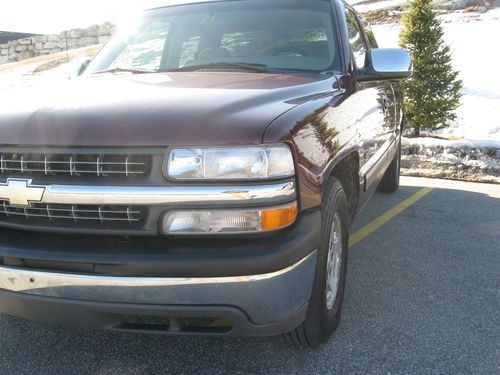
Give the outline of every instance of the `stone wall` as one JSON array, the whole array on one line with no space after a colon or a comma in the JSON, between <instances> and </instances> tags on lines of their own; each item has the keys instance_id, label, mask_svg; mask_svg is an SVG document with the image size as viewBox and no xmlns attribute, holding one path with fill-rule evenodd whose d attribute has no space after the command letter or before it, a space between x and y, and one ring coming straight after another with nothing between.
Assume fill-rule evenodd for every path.
<instances>
[{"instance_id":1,"label":"stone wall","mask_svg":"<svg viewBox=\"0 0 500 375\"><path fill-rule=\"evenodd\" d=\"M104 43L111 35L115 31L115 26L110 23L105 23L101 25L94 25L85 29L72 29L58 34L42 35L12 41L5 44L0 44L0 64L19 61L37 56L60 52L66 50L66 42L69 49L85 47Z\"/></svg>"}]
</instances>

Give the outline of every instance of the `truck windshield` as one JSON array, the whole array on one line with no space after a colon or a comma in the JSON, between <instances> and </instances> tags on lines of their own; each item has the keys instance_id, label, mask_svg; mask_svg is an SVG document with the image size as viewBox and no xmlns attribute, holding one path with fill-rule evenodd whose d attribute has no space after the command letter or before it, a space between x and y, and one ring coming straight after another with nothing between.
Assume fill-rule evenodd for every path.
<instances>
[{"instance_id":1,"label":"truck windshield","mask_svg":"<svg viewBox=\"0 0 500 375\"><path fill-rule=\"evenodd\" d=\"M135 26L122 29L111 39L86 69L86 74L122 72L140 73L178 71L221 70L262 72L303 71L318 72L337 68L337 43L334 36L330 1L322 0L296 1L243 0L239 1L223 1L172 6L147 11Z\"/></svg>"}]
</instances>

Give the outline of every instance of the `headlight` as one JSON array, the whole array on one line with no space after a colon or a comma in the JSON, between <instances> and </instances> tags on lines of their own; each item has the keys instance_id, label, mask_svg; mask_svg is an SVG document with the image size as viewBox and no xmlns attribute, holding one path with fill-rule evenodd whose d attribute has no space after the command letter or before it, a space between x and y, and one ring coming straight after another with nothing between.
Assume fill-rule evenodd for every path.
<instances>
[{"instance_id":1,"label":"headlight","mask_svg":"<svg viewBox=\"0 0 500 375\"><path fill-rule=\"evenodd\" d=\"M166 173L168 178L182 180L239 180L272 179L289 177L294 175L294 166L292 154L290 148L285 145L275 145L273 146L239 147L223 148L191 148L173 149L169 154Z\"/></svg>"},{"instance_id":2,"label":"headlight","mask_svg":"<svg viewBox=\"0 0 500 375\"><path fill-rule=\"evenodd\" d=\"M228 209L186 210L172 211L167 213L163 219L162 230L164 234L178 235L201 234L233 234L267 232L282 229L294 223L297 217L297 203L294 202L283 206L263 209Z\"/></svg>"}]
</instances>

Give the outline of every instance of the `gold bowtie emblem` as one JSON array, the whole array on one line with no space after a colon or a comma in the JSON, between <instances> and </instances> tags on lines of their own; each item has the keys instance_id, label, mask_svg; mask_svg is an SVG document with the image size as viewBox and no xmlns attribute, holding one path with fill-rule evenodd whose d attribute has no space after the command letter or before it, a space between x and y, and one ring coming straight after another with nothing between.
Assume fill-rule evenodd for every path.
<instances>
[{"instance_id":1,"label":"gold bowtie emblem","mask_svg":"<svg viewBox=\"0 0 500 375\"><path fill-rule=\"evenodd\" d=\"M46 188L41 186L31 185L32 179L8 179L5 184L0 184L0 200L7 200L11 205L28 207L32 203L41 202Z\"/></svg>"}]
</instances>

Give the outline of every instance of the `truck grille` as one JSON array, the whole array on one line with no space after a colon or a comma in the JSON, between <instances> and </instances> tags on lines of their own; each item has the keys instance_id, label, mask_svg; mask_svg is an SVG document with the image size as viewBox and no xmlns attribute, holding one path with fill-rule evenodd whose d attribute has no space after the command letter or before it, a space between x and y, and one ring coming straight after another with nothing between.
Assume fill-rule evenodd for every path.
<instances>
[{"instance_id":1,"label":"truck grille","mask_svg":"<svg viewBox=\"0 0 500 375\"><path fill-rule=\"evenodd\" d=\"M68 200L58 203L41 203L45 201L36 199L28 206L10 204L9 180L25 180L29 186L74 186L106 187L149 186L164 182L162 167L165 152L164 148L118 148L114 147L92 148L75 147L71 148L0 146L0 187L3 187L4 196L0 196L0 226L26 230L54 232L63 234L74 233L100 234L125 236L134 235L154 235L158 234L157 217L161 212L160 208L146 204L134 204L117 201L113 203L103 204L98 200L85 203ZM28 187L22 194L30 192Z\"/></svg>"},{"instance_id":2,"label":"truck grille","mask_svg":"<svg viewBox=\"0 0 500 375\"><path fill-rule=\"evenodd\" d=\"M54 204L47 204L37 203L25 208L10 205L7 201L0 201L0 222L5 222L7 218L9 223L29 224L30 220L37 225L48 225L56 223L69 225L76 223L84 223L88 224L97 223L100 225L104 223L109 224L116 224L120 226L127 225L138 226L145 220L146 213L146 209L141 207L119 206L72 205Z\"/></svg>"},{"instance_id":3,"label":"truck grille","mask_svg":"<svg viewBox=\"0 0 500 375\"><path fill-rule=\"evenodd\" d=\"M95 154L48 154L26 153L0 153L0 174L7 175L11 174L37 176L43 175L48 176L58 175L73 176L121 177L123 176L128 177L139 176L147 174L150 169L151 157L143 155L130 155L108 154L103 155Z\"/></svg>"}]
</instances>

